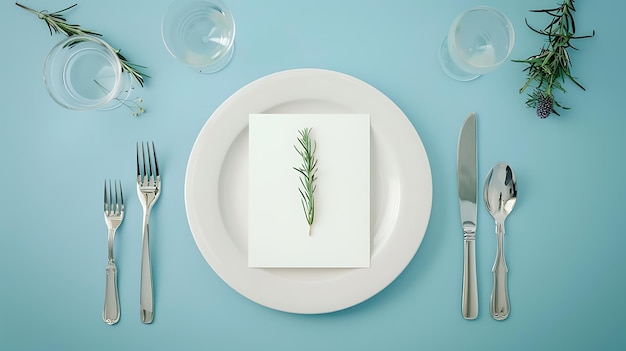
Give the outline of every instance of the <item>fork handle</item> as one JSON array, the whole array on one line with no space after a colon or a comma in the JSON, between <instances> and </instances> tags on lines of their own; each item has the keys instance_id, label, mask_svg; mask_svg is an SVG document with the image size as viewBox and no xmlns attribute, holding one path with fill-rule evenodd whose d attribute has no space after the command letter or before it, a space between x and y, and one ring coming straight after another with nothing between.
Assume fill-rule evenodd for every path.
<instances>
[{"instance_id":1,"label":"fork handle","mask_svg":"<svg viewBox=\"0 0 626 351\"><path fill-rule=\"evenodd\" d=\"M110 259L106 269L106 278L105 299L103 313L103 320L110 325L116 324L119 320L120 316L120 308L118 291L117 284L117 269L115 263Z\"/></svg>"},{"instance_id":2,"label":"fork handle","mask_svg":"<svg viewBox=\"0 0 626 351\"><path fill-rule=\"evenodd\" d=\"M142 243L141 277L140 294L140 314L141 322L145 324L152 323L154 314L153 287L150 255L149 238L149 214L146 214L144 218L143 228Z\"/></svg>"}]
</instances>

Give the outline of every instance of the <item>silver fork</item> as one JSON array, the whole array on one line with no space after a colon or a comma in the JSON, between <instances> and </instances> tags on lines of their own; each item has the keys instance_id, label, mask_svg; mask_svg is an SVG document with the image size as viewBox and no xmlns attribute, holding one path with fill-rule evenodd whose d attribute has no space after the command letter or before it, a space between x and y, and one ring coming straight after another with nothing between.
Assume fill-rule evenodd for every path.
<instances>
[{"instance_id":1,"label":"silver fork","mask_svg":"<svg viewBox=\"0 0 626 351\"><path fill-rule=\"evenodd\" d=\"M148 324L153 321L154 312L153 289L149 242L149 222L151 209L160 195L160 190L161 186L159 169L157 159L154 143L141 143L141 149L138 142L136 146L137 154L137 192L144 212L143 223L142 246L141 274L140 297L140 316L143 323Z\"/></svg>"},{"instance_id":2,"label":"silver fork","mask_svg":"<svg viewBox=\"0 0 626 351\"><path fill-rule=\"evenodd\" d=\"M114 239L117 228L121 225L124 215L124 205L121 181L114 181L112 189L110 180L105 180L104 185L104 216L106 224L108 228L108 263L106 269L106 282L105 299L103 313L103 319L107 324L112 325L118 322L120 317L120 308L117 284L117 270L114 259Z\"/></svg>"}]
</instances>

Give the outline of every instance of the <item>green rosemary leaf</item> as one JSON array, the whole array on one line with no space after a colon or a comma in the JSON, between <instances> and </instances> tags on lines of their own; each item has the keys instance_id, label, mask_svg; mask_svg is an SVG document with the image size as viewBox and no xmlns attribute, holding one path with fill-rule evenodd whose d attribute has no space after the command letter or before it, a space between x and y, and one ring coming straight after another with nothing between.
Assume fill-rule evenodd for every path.
<instances>
[{"instance_id":1,"label":"green rosemary leaf","mask_svg":"<svg viewBox=\"0 0 626 351\"><path fill-rule=\"evenodd\" d=\"M555 8L553 9L546 9L532 10L528 10L531 12L535 12L539 13L544 12L550 12L557 11L561 8Z\"/></svg>"},{"instance_id":2,"label":"green rosemary leaf","mask_svg":"<svg viewBox=\"0 0 626 351\"><path fill-rule=\"evenodd\" d=\"M568 72L565 73L565 74L570 80L572 82L578 86L581 89L585 91L586 91L586 89Z\"/></svg>"},{"instance_id":3,"label":"green rosemary leaf","mask_svg":"<svg viewBox=\"0 0 626 351\"><path fill-rule=\"evenodd\" d=\"M316 146L316 142L310 137L311 128L305 128L302 130L298 131L299 135L297 139L299 147L294 144L294 148L302 159L302 163L300 167L292 167L300 175L299 180L301 185L298 189L301 199L301 203L306 220L309 226L309 236L311 235L311 231L314 219L315 211L314 193L317 187L315 183L317 179L317 160L315 156Z\"/></svg>"},{"instance_id":4,"label":"green rosemary leaf","mask_svg":"<svg viewBox=\"0 0 626 351\"><path fill-rule=\"evenodd\" d=\"M71 5L61 10L57 11L53 13L52 14L56 15L66 11L78 5L76 4L72 4L74 5Z\"/></svg>"},{"instance_id":5,"label":"green rosemary leaf","mask_svg":"<svg viewBox=\"0 0 626 351\"><path fill-rule=\"evenodd\" d=\"M525 22L528 28L537 33L541 35L548 35L548 33L546 33L540 30L535 29L534 27L530 25L527 19L525 19Z\"/></svg>"},{"instance_id":6,"label":"green rosemary leaf","mask_svg":"<svg viewBox=\"0 0 626 351\"><path fill-rule=\"evenodd\" d=\"M566 4L571 11L575 11L574 2L573 0L569 2L566 2Z\"/></svg>"},{"instance_id":7,"label":"green rosemary leaf","mask_svg":"<svg viewBox=\"0 0 626 351\"><path fill-rule=\"evenodd\" d=\"M572 33L575 33L576 31L574 18L571 14L566 16L565 17L565 27L567 28L568 26L572 28Z\"/></svg>"}]
</instances>

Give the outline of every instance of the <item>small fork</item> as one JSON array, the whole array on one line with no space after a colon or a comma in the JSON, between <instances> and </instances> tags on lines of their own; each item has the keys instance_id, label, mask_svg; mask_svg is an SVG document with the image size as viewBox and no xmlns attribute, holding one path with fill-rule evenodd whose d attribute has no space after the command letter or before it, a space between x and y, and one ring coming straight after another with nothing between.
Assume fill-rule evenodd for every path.
<instances>
[{"instance_id":1,"label":"small fork","mask_svg":"<svg viewBox=\"0 0 626 351\"><path fill-rule=\"evenodd\" d=\"M160 175L154 143L141 143L141 149L138 142L136 146L137 154L137 191L144 213L143 222L142 245L141 275L140 296L140 316L142 323L148 324L152 323L154 314L153 287L149 241L149 223L151 210L160 195L161 186Z\"/></svg>"},{"instance_id":2,"label":"small fork","mask_svg":"<svg viewBox=\"0 0 626 351\"><path fill-rule=\"evenodd\" d=\"M108 263L106 269L106 284L104 308L102 316L104 321L110 325L116 324L119 320L120 316L120 308L117 284L117 270L114 259L114 239L117 228L121 225L124 215L124 205L121 181L114 181L112 189L110 180L105 180L104 185L104 216L106 224L108 228Z\"/></svg>"}]
</instances>

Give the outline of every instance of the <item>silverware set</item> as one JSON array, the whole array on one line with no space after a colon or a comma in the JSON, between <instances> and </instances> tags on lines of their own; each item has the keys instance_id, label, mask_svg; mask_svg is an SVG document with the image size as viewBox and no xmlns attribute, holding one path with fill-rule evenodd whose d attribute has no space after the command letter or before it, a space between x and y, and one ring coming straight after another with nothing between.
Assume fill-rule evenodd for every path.
<instances>
[{"instance_id":1,"label":"silverware set","mask_svg":"<svg viewBox=\"0 0 626 351\"><path fill-rule=\"evenodd\" d=\"M149 238L149 225L151 209L159 198L161 191L161 184L159 167L154 142L149 143L137 143L136 147L137 173L137 193L143 209L141 273L140 294L140 320L146 324L152 323L154 315L154 300ZM125 210L121 180L116 180L112 184L110 180L105 180L104 189L104 216L108 231L108 261L106 269L106 276L105 299L103 313L103 320L110 325L116 324L120 317L120 307L117 283L117 268L114 258L114 239L116 231L123 221Z\"/></svg>"},{"instance_id":2,"label":"silverware set","mask_svg":"<svg viewBox=\"0 0 626 351\"><path fill-rule=\"evenodd\" d=\"M476 319L478 315L478 295L476 271L476 260L475 247L477 220L477 155L476 132L476 113L471 113L466 119L460 131L458 144L457 157L458 192L459 196L460 214L464 237L463 281L462 288L462 314L464 318L469 320ZM494 282L490 302L490 314L496 320L504 320L509 316L510 306L507 284L507 274L508 270L504 255L504 221L515 205L517 197L517 187L516 178L510 166L503 162L498 162L492 168L487 175L484 185L483 197L486 208L495 220L497 241L496 258L492 269Z\"/></svg>"},{"instance_id":3,"label":"silverware set","mask_svg":"<svg viewBox=\"0 0 626 351\"><path fill-rule=\"evenodd\" d=\"M457 152L458 189L461 223L463 231L464 245L462 300L462 314L465 319L476 319L478 315L478 289L476 273L476 258L475 247L477 220L477 155L476 132L476 113L471 113L466 119L460 131ZM507 282L507 274L508 270L504 256L504 221L513 209L517 199L517 188L515 176L510 166L503 162L498 162L489 172L485 180L483 197L486 208L495 220L497 241L496 259L492 269L494 281L490 303L490 313L495 320L503 320L508 317L510 310ZM142 233L140 297L140 319L143 324L153 323L154 313L154 297L150 250L150 212L160 196L161 190L161 177L154 143L136 143L136 181L137 193L143 210ZM120 317L120 307L117 280L117 268L114 257L114 240L116 232L124 219L125 208L121 181L104 180L104 216L108 231L108 261L106 269L106 284L104 308L102 315L104 321L110 325L116 324Z\"/></svg>"}]
</instances>

